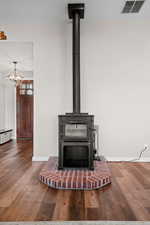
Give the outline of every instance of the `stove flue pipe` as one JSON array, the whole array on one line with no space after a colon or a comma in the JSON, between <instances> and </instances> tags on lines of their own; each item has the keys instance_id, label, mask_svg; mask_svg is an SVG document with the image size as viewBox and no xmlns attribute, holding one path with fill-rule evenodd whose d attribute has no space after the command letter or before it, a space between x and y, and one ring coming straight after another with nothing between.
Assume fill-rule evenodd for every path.
<instances>
[{"instance_id":1,"label":"stove flue pipe","mask_svg":"<svg viewBox=\"0 0 150 225\"><path fill-rule=\"evenodd\" d=\"M80 113L80 19L83 18L84 18L84 4L68 4L68 8L69 18L73 20L72 22L73 26L72 33L73 31L72 40L72 59L73 77L73 113Z\"/></svg>"}]
</instances>

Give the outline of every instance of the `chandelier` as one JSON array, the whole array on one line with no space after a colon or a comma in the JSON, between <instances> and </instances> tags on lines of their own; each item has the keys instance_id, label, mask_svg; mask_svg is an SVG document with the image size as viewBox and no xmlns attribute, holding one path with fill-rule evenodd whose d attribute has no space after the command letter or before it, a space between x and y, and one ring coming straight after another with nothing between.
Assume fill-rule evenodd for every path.
<instances>
[{"instance_id":1,"label":"chandelier","mask_svg":"<svg viewBox=\"0 0 150 225\"><path fill-rule=\"evenodd\" d=\"M14 67L13 71L12 71L8 74L7 79L8 79L13 82L14 82L15 86L19 86L21 84L24 77L22 73L18 70L17 70L16 66L17 67L18 62L16 61L11 62L13 63Z\"/></svg>"}]
</instances>

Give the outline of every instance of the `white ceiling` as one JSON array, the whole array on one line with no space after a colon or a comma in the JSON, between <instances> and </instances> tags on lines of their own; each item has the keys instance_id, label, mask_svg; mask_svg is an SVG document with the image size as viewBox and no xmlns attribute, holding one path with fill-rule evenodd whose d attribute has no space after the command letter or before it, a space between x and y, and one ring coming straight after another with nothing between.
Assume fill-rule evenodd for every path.
<instances>
[{"instance_id":1,"label":"white ceiling","mask_svg":"<svg viewBox=\"0 0 150 225\"><path fill-rule=\"evenodd\" d=\"M86 5L86 12L85 10L86 19L90 21L109 20L115 19L130 18L135 18L150 19L150 0L146 0L139 14L121 14L125 1L126 0L68 0L0 0L0 26L7 23L47 23L55 21L62 21L67 18L67 14L66 10L68 1L69 3L77 2L84 2Z\"/></svg>"},{"instance_id":2,"label":"white ceiling","mask_svg":"<svg viewBox=\"0 0 150 225\"><path fill-rule=\"evenodd\" d=\"M23 72L28 76L31 76L33 69L33 48L32 43L28 42L9 42L1 41L0 44L0 72L1 74L5 74L9 72L10 70L14 68L12 63L13 61L17 61L18 63L17 68Z\"/></svg>"}]
</instances>

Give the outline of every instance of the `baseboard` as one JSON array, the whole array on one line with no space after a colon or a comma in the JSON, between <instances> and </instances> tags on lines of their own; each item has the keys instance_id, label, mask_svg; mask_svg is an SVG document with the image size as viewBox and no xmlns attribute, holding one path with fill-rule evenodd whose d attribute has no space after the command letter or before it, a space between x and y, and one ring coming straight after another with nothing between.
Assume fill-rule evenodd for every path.
<instances>
[{"instance_id":1,"label":"baseboard","mask_svg":"<svg viewBox=\"0 0 150 225\"><path fill-rule=\"evenodd\" d=\"M32 159L32 161L48 161L49 157L39 157L33 156Z\"/></svg>"},{"instance_id":2,"label":"baseboard","mask_svg":"<svg viewBox=\"0 0 150 225\"><path fill-rule=\"evenodd\" d=\"M145 157L144 159L144 157L139 160L135 160L135 158L127 157L108 157L104 159L107 161L114 162L112 161L117 162L124 162L128 161L126 162L134 160L134 162L150 162L150 157ZM32 159L32 161L48 161L49 157L39 157L33 156Z\"/></svg>"},{"instance_id":3,"label":"baseboard","mask_svg":"<svg viewBox=\"0 0 150 225\"><path fill-rule=\"evenodd\" d=\"M11 137L12 140L16 140L16 137L14 136Z\"/></svg>"},{"instance_id":4,"label":"baseboard","mask_svg":"<svg viewBox=\"0 0 150 225\"><path fill-rule=\"evenodd\" d=\"M117 162L121 161L119 162L132 161L133 160L135 162L150 162L150 157L144 157L139 160L135 160L136 158L131 157L133 158L129 157L106 157L107 162L108 161L112 161L113 162L114 161L115 162L119 161Z\"/></svg>"}]
</instances>

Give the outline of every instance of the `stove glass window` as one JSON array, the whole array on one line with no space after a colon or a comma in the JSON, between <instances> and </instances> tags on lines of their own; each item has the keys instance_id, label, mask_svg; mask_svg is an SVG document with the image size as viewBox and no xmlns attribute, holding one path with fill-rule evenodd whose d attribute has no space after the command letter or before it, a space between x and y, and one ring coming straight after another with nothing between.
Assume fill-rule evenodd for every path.
<instances>
[{"instance_id":1,"label":"stove glass window","mask_svg":"<svg viewBox=\"0 0 150 225\"><path fill-rule=\"evenodd\" d=\"M83 124L66 124L65 127L65 136L68 137L73 137L86 138L87 136L87 125Z\"/></svg>"}]
</instances>

